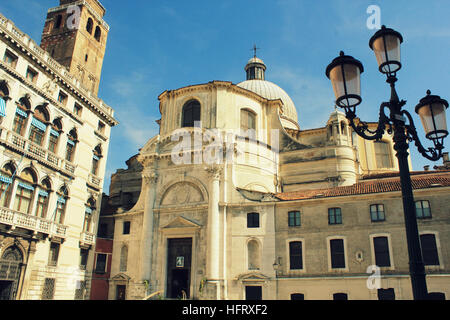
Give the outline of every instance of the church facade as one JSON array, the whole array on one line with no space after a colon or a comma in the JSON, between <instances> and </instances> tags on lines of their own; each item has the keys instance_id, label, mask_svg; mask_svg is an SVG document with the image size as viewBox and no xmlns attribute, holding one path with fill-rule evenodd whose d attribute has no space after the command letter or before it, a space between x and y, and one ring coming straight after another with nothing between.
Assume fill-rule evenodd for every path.
<instances>
[{"instance_id":1,"label":"church facade","mask_svg":"<svg viewBox=\"0 0 450 320\"><path fill-rule=\"evenodd\" d=\"M111 266L106 299L142 299L149 296L166 298L213 299L412 299L398 170L391 136L387 134L378 142L364 141L353 133L342 113L334 110L323 128L300 130L296 106L285 91L265 78L266 64L255 56L245 66L246 80L238 84L222 81L214 81L163 92L159 97L161 118L159 134L149 139L139 153L127 161L128 168L118 170L111 178L110 194L104 200L99 223L113 245L108 257ZM429 292L440 298L449 296L450 281L449 272L450 255L449 238L449 197L450 175L447 156L444 166L435 171L425 170L412 174L424 258L427 266Z\"/></svg>"},{"instance_id":2,"label":"church facade","mask_svg":"<svg viewBox=\"0 0 450 320\"><path fill-rule=\"evenodd\" d=\"M49 9L40 46L4 16L0 15L0 287L0 300L19 300L84 299L89 297L98 219L111 128L119 123L114 118L114 110L97 97L97 92L109 26L103 21L104 9L97 0L69 1L61 0L59 6ZM79 25L73 25L74 14L80 14Z\"/></svg>"}]
</instances>

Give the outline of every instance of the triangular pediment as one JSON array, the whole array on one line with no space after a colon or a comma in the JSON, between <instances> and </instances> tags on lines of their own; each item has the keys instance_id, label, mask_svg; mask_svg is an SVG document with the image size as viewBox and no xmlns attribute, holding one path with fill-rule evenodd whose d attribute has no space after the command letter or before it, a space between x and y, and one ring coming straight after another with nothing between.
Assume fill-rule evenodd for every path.
<instances>
[{"instance_id":1,"label":"triangular pediment","mask_svg":"<svg viewBox=\"0 0 450 320\"><path fill-rule=\"evenodd\" d=\"M239 275L237 278L237 280L244 281L265 281L269 279L269 277L261 273L257 272L250 272L252 273L247 273Z\"/></svg>"},{"instance_id":2,"label":"triangular pediment","mask_svg":"<svg viewBox=\"0 0 450 320\"><path fill-rule=\"evenodd\" d=\"M131 278L125 274L124 273L120 273L118 274L113 277L112 276L112 280L117 281L129 281Z\"/></svg>"},{"instance_id":3,"label":"triangular pediment","mask_svg":"<svg viewBox=\"0 0 450 320\"><path fill-rule=\"evenodd\" d=\"M163 227L163 229L183 228L199 228L202 226L201 225L195 222L189 220L181 216L179 216L170 222L170 223Z\"/></svg>"}]
</instances>

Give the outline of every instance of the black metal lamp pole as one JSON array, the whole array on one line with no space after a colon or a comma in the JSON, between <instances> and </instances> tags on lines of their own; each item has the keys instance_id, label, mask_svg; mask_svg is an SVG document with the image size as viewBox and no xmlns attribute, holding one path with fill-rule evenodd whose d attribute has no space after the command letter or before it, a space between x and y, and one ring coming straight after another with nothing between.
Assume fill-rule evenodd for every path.
<instances>
[{"instance_id":1,"label":"black metal lamp pole","mask_svg":"<svg viewBox=\"0 0 450 320\"><path fill-rule=\"evenodd\" d=\"M428 295L426 281L425 268L423 263L411 180L408 161L409 151L408 143L414 141L420 153L429 160L436 161L442 157L443 141L448 134L446 123L445 112L448 107L447 101L431 94L430 90L416 107L416 111L420 116L428 139L433 141L435 147L424 148L419 139L411 114L402 108L407 102L399 99L395 87L396 79L396 72L401 69L400 56L400 45L403 41L402 35L394 30L383 26L370 40L369 44L376 56L379 66L379 71L387 75L387 81L391 88L391 96L389 102L383 102L380 107L378 124L376 130L371 130L366 122L360 121L356 116L356 108L362 101L360 94L360 74L364 71L362 63L350 56L346 56L341 50L340 56L334 59L326 70L326 74L332 83L336 98L336 105L344 109L350 125L357 134L367 140L381 140L385 132L393 134L394 146L399 167L409 259L409 266L414 300L426 300ZM389 111L389 117L385 112L386 107Z\"/></svg>"}]
</instances>

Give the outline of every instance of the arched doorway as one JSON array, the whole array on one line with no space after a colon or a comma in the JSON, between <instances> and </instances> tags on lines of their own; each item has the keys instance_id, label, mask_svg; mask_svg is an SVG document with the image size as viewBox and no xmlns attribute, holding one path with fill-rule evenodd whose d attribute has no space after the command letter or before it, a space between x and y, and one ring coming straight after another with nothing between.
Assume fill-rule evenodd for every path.
<instances>
[{"instance_id":1,"label":"arched doorway","mask_svg":"<svg viewBox=\"0 0 450 320\"><path fill-rule=\"evenodd\" d=\"M14 245L6 249L2 255L0 261L0 300L14 300L16 296L21 271L21 267L23 262L23 256L21 252L18 247Z\"/></svg>"}]
</instances>

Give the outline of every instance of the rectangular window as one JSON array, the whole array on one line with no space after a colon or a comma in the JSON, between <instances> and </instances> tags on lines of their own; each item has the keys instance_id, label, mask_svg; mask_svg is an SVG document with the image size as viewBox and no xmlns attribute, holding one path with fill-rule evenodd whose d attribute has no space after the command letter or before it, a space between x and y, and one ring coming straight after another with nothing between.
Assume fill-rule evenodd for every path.
<instances>
[{"instance_id":1,"label":"rectangular window","mask_svg":"<svg viewBox=\"0 0 450 320\"><path fill-rule=\"evenodd\" d=\"M345 259L344 244L344 240L342 239L334 239L330 241L331 265L332 268L345 268Z\"/></svg>"},{"instance_id":2,"label":"rectangular window","mask_svg":"<svg viewBox=\"0 0 450 320\"><path fill-rule=\"evenodd\" d=\"M105 130L105 124L100 121L98 122L98 126L97 130L101 133L103 134Z\"/></svg>"},{"instance_id":3,"label":"rectangular window","mask_svg":"<svg viewBox=\"0 0 450 320\"><path fill-rule=\"evenodd\" d=\"M74 146L74 145L70 143L67 143L66 150L66 160L70 162L74 161L73 160Z\"/></svg>"},{"instance_id":4,"label":"rectangular window","mask_svg":"<svg viewBox=\"0 0 450 320\"><path fill-rule=\"evenodd\" d=\"M302 252L302 242L299 241L289 242L289 250L290 266L290 270L298 270L303 269Z\"/></svg>"},{"instance_id":5,"label":"rectangular window","mask_svg":"<svg viewBox=\"0 0 450 320\"><path fill-rule=\"evenodd\" d=\"M60 244L51 242L50 247L49 257L48 264L50 266L56 266L57 264L59 254Z\"/></svg>"},{"instance_id":6,"label":"rectangular window","mask_svg":"<svg viewBox=\"0 0 450 320\"><path fill-rule=\"evenodd\" d=\"M99 162L98 158L94 157L92 161L92 167L91 172L93 175L97 175L98 171L98 162Z\"/></svg>"},{"instance_id":7,"label":"rectangular window","mask_svg":"<svg viewBox=\"0 0 450 320\"><path fill-rule=\"evenodd\" d=\"M97 254L96 264L95 271L97 273L105 273L106 267L107 256L108 255L99 253L100 254Z\"/></svg>"},{"instance_id":8,"label":"rectangular window","mask_svg":"<svg viewBox=\"0 0 450 320\"><path fill-rule=\"evenodd\" d=\"M108 233L108 225L106 223L102 223L99 225L98 232L98 237L105 238L107 237Z\"/></svg>"},{"instance_id":9,"label":"rectangular window","mask_svg":"<svg viewBox=\"0 0 450 320\"><path fill-rule=\"evenodd\" d=\"M386 142L378 141L380 142L374 142L375 153L376 157L376 162L377 168L392 168L392 162L391 155L390 144Z\"/></svg>"},{"instance_id":10,"label":"rectangular window","mask_svg":"<svg viewBox=\"0 0 450 320\"><path fill-rule=\"evenodd\" d=\"M125 221L123 224L123 234L130 234L130 223L131 225L130 221Z\"/></svg>"},{"instance_id":11,"label":"rectangular window","mask_svg":"<svg viewBox=\"0 0 450 320\"><path fill-rule=\"evenodd\" d=\"M44 133L43 131L32 125L31 124L29 140L38 145L41 146L43 141Z\"/></svg>"},{"instance_id":12,"label":"rectangular window","mask_svg":"<svg viewBox=\"0 0 450 320\"><path fill-rule=\"evenodd\" d=\"M439 265L439 260L437 247L436 243L436 239L434 234L422 234L424 235L420 235L420 240L421 244L422 254L423 261L425 266L434 265Z\"/></svg>"},{"instance_id":13,"label":"rectangular window","mask_svg":"<svg viewBox=\"0 0 450 320\"><path fill-rule=\"evenodd\" d=\"M26 118L16 113L14 118L13 127L13 131L18 134L21 135L23 135L23 131L25 126L25 122Z\"/></svg>"},{"instance_id":14,"label":"rectangular window","mask_svg":"<svg viewBox=\"0 0 450 320\"><path fill-rule=\"evenodd\" d=\"M41 218L45 218L46 217L48 202L48 197L43 195L39 195L38 198L36 208L36 216Z\"/></svg>"},{"instance_id":15,"label":"rectangular window","mask_svg":"<svg viewBox=\"0 0 450 320\"><path fill-rule=\"evenodd\" d=\"M82 112L82 108L79 104L75 103L74 105L74 109L73 111L77 116L81 116Z\"/></svg>"},{"instance_id":16,"label":"rectangular window","mask_svg":"<svg viewBox=\"0 0 450 320\"><path fill-rule=\"evenodd\" d=\"M80 269L82 270L86 270L87 263L89 254L89 250L87 249L80 249Z\"/></svg>"},{"instance_id":17,"label":"rectangular window","mask_svg":"<svg viewBox=\"0 0 450 320\"><path fill-rule=\"evenodd\" d=\"M259 228L259 213L248 213L247 216L247 228Z\"/></svg>"},{"instance_id":18,"label":"rectangular window","mask_svg":"<svg viewBox=\"0 0 450 320\"><path fill-rule=\"evenodd\" d=\"M86 281L83 281L77 280L76 285L74 300L83 300L85 299L86 285Z\"/></svg>"},{"instance_id":19,"label":"rectangular window","mask_svg":"<svg viewBox=\"0 0 450 320\"><path fill-rule=\"evenodd\" d=\"M390 260L389 249L388 238L386 237L374 237L373 239L375 258L375 264L380 267L387 267L391 266Z\"/></svg>"},{"instance_id":20,"label":"rectangular window","mask_svg":"<svg viewBox=\"0 0 450 320\"><path fill-rule=\"evenodd\" d=\"M385 218L384 205L380 204L374 204L370 206L370 212L371 220L372 222L385 221Z\"/></svg>"},{"instance_id":21,"label":"rectangular window","mask_svg":"<svg viewBox=\"0 0 450 320\"><path fill-rule=\"evenodd\" d=\"M68 97L66 94L61 91L60 90L58 97L58 102L62 104L62 105L66 105Z\"/></svg>"},{"instance_id":22,"label":"rectangular window","mask_svg":"<svg viewBox=\"0 0 450 320\"><path fill-rule=\"evenodd\" d=\"M417 219L432 219L431 212L429 201L425 200L420 200L415 202L416 211L416 215Z\"/></svg>"},{"instance_id":23,"label":"rectangular window","mask_svg":"<svg viewBox=\"0 0 450 320\"><path fill-rule=\"evenodd\" d=\"M14 210L18 211L22 213L29 213L30 206L33 193L33 191L27 188L21 187L23 186L18 186L17 189L16 196L14 204Z\"/></svg>"},{"instance_id":24,"label":"rectangular window","mask_svg":"<svg viewBox=\"0 0 450 320\"><path fill-rule=\"evenodd\" d=\"M54 296L55 284L55 279L53 278L45 278L44 283L43 289L41 297L41 300L53 300Z\"/></svg>"},{"instance_id":25,"label":"rectangular window","mask_svg":"<svg viewBox=\"0 0 450 320\"><path fill-rule=\"evenodd\" d=\"M301 224L300 215L300 211L292 211L288 213L288 224L290 227L295 226L300 226Z\"/></svg>"},{"instance_id":26,"label":"rectangular window","mask_svg":"<svg viewBox=\"0 0 450 320\"><path fill-rule=\"evenodd\" d=\"M54 135L50 134L49 141L49 146L48 148L50 152L55 153L56 153L56 148L58 140L58 137Z\"/></svg>"},{"instance_id":27,"label":"rectangular window","mask_svg":"<svg viewBox=\"0 0 450 320\"><path fill-rule=\"evenodd\" d=\"M256 126L256 117L254 113L249 110L242 109L240 113L240 122L241 129L245 131L250 129L255 130Z\"/></svg>"},{"instance_id":28,"label":"rectangular window","mask_svg":"<svg viewBox=\"0 0 450 320\"><path fill-rule=\"evenodd\" d=\"M338 224L342 224L342 217L341 208L329 208L328 211L328 221L330 225Z\"/></svg>"},{"instance_id":29,"label":"rectangular window","mask_svg":"<svg viewBox=\"0 0 450 320\"><path fill-rule=\"evenodd\" d=\"M65 209L66 205L65 202L57 201L57 205L56 212L54 219L55 222L63 225L65 213Z\"/></svg>"},{"instance_id":30,"label":"rectangular window","mask_svg":"<svg viewBox=\"0 0 450 320\"><path fill-rule=\"evenodd\" d=\"M33 83L36 83L37 79L38 73L29 67L28 67L26 72L26 76L27 80L28 80Z\"/></svg>"},{"instance_id":31,"label":"rectangular window","mask_svg":"<svg viewBox=\"0 0 450 320\"><path fill-rule=\"evenodd\" d=\"M17 64L18 58L17 56L16 56L8 50L6 50L4 56L3 61L7 64L12 68L15 68Z\"/></svg>"}]
</instances>

